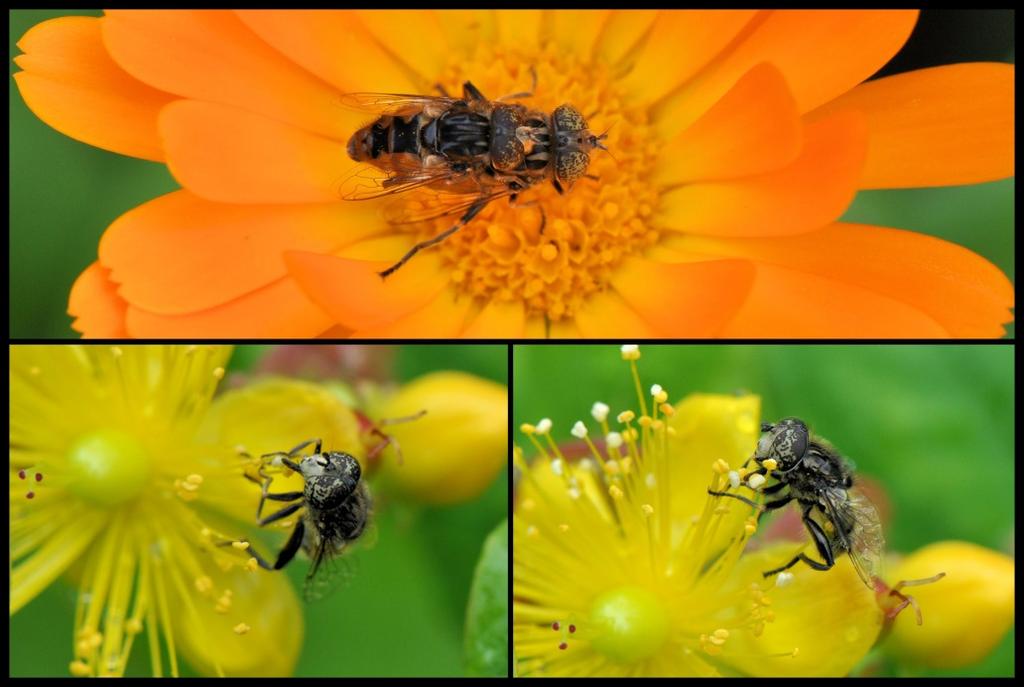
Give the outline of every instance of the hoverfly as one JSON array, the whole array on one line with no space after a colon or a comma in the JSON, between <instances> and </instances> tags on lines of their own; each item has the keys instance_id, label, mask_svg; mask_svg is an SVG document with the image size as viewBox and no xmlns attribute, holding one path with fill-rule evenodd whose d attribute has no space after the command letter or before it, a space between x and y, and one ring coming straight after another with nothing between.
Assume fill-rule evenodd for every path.
<instances>
[{"instance_id":1,"label":"hoverfly","mask_svg":"<svg viewBox=\"0 0 1024 687\"><path fill-rule=\"evenodd\" d=\"M397 205L385 210L388 220L397 223L415 222L460 215L452 227L411 247L399 260L379 274L385 279L421 250L439 244L466 225L491 202L507 196L512 204L524 190L549 179L559 194L586 175L590 149L608 150L602 143L608 134L591 134L583 115L572 104L560 104L550 115L521 104L501 102L506 98L532 96L532 91L490 101L471 82L466 81L461 99L446 95L430 96L375 93L350 93L342 96L342 103L351 108L374 113L378 118L352 135L347 144L348 156L363 164L343 180L339 192L344 200L366 200L417 189L428 189L435 194L427 210L413 211Z\"/></svg>"},{"instance_id":2,"label":"hoverfly","mask_svg":"<svg viewBox=\"0 0 1024 687\"><path fill-rule=\"evenodd\" d=\"M763 573L764 577L773 576L802 561L815 570L828 570L834 566L836 557L846 551L864 585L875 591L879 575L884 542L879 516L873 504L853 486L853 471L848 462L825 440L810 433L806 424L797 418L785 418L776 423L762 423L762 433L752 459L759 467L747 476L768 474L763 462L772 458L777 466L769 474L776 482L759 490L763 493L774 498L761 505L737 494L708 490L709 494L734 498L759 508L759 519L766 512L781 508L796 500L802 511L802 519L822 561L817 561L801 552L786 564Z\"/></svg>"},{"instance_id":3,"label":"hoverfly","mask_svg":"<svg viewBox=\"0 0 1024 687\"><path fill-rule=\"evenodd\" d=\"M337 574L335 559L363 534L370 520L372 501L358 461L348 453L336 451L323 451L321 439L312 439L296 446L287 452L276 452L260 456L265 463L259 470L259 479L246 473L246 478L260 485L261 493L257 511L257 523L263 526L279 521L304 508L289 538L273 563L266 560L252 547L248 546L248 552L264 570L280 570L292 561L301 547L310 557L312 564L306 578L304 597L308 600L320 599L332 585ZM266 465L286 468L303 476L304 486L302 491L270 493L269 488L273 478L264 471ZM286 502L290 504L267 516L261 517L266 500ZM302 457L301 452L312 444L313 452ZM219 544L223 546L233 544L229 541Z\"/></svg>"}]
</instances>

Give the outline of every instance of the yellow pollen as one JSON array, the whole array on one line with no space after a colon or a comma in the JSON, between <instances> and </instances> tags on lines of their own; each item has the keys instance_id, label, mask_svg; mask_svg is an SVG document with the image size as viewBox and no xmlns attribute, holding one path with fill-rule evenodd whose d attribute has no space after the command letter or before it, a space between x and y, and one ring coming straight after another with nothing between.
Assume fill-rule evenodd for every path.
<instances>
[{"instance_id":1,"label":"yellow pollen","mask_svg":"<svg viewBox=\"0 0 1024 687\"><path fill-rule=\"evenodd\" d=\"M202 576L195 580L195 586L197 590L201 593L205 593L211 589L213 585L213 582L210 577L206 576Z\"/></svg>"},{"instance_id":2,"label":"yellow pollen","mask_svg":"<svg viewBox=\"0 0 1024 687\"><path fill-rule=\"evenodd\" d=\"M558 525L558 529L562 532L565 533L569 531L570 527L568 524L564 523Z\"/></svg>"},{"instance_id":3,"label":"yellow pollen","mask_svg":"<svg viewBox=\"0 0 1024 687\"><path fill-rule=\"evenodd\" d=\"M645 516L650 517L654 512L654 507L649 504L642 504L641 509Z\"/></svg>"},{"instance_id":4,"label":"yellow pollen","mask_svg":"<svg viewBox=\"0 0 1024 687\"><path fill-rule=\"evenodd\" d=\"M192 473L186 477L186 482L192 484L199 485L203 483L203 478L201 475Z\"/></svg>"},{"instance_id":5,"label":"yellow pollen","mask_svg":"<svg viewBox=\"0 0 1024 687\"><path fill-rule=\"evenodd\" d=\"M721 475L727 474L730 469L729 465L726 461L722 459L717 459L712 466L712 469L717 473Z\"/></svg>"},{"instance_id":6,"label":"yellow pollen","mask_svg":"<svg viewBox=\"0 0 1024 687\"><path fill-rule=\"evenodd\" d=\"M770 458L763 461L762 464L769 471L777 469L777 460Z\"/></svg>"},{"instance_id":7,"label":"yellow pollen","mask_svg":"<svg viewBox=\"0 0 1024 687\"><path fill-rule=\"evenodd\" d=\"M246 541L236 541L232 542L232 546L237 549L243 550L247 550L249 547L249 543Z\"/></svg>"},{"instance_id":8,"label":"yellow pollen","mask_svg":"<svg viewBox=\"0 0 1024 687\"><path fill-rule=\"evenodd\" d=\"M92 670L85 662L79 661L74 661L69 664L69 669L72 675L76 677L86 677L92 675Z\"/></svg>"},{"instance_id":9,"label":"yellow pollen","mask_svg":"<svg viewBox=\"0 0 1024 687\"><path fill-rule=\"evenodd\" d=\"M222 367L218 367L213 370L213 377L218 380L222 380L225 375L225 369Z\"/></svg>"},{"instance_id":10,"label":"yellow pollen","mask_svg":"<svg viewBox=\"0 0 1024 687\"><path fill-rule=\"evenodd\" d=\"M535 427L531 424L525 423L520 426L520 431L527 435L531 435L535 433Z\"/></svg>"},{"instance_id":11,"label":"yellow pollen","mask_svg":"<svg viewBox=\"0 0 1024 687\"><path fill-rule=\"evenodd\" d=\"M612 484L608 489L610 495L613 499L618 500L622 499L624 494L622 490L617 486Z\"/></svg>"},{"instance_id":12,"label":"yellow pollen","mask_svg":"<svg viewBox=\"0 0 1024 687\"><path fill-rule=\"evenodd\" d=\"M617 417L618 422L623 423L627 423L632 421L635 417L635 413L631 410L627 410L620 413Z\"/></svg>"},{"instance_id":13,"label":"yellow pollen","mask_svg":"<svg viewBox=\"0 0 1024 687\"><path fill-rule=\"evenodd\" d=\"M251 627L244 623L240 623L234 627L233 630L236 634L241 635L245 634L249 632Z\"/></svg>"},{"instance_id":14,"label":"yellow pollen","mask_svg":"<svg viewBox=\"0 0 1024 687\"><path fill-rule=\"evenodd\" d=\"M675 411L673 406L668 403L662 403L659 407L660 411L667 416L673 415Z\"/></svg>"},{"instance_id":15,"label":"yellow pollen","mask_svg":"<svg viewBox=\"0 0 1024 687\"><path fill-rule=\"evenodd\" d=\"M258 562L256 558L252 557L247 561L246 566L247 570L251 572L255 572L258 568Z\"/></svg>"},{"instance_id":16,"label":"yellow pollen","mask_svg":"<svg viewBox=\"0 0 1024 687\"><path fill-rule=\"evenodd\" d=\"M530 90L530 77L523 65L531 65L537 73L537 88L531 97L510 100L549 115L555 107L568 101L586 115L594 114L586 123L595 135L612 126L604 143L612 153L591 149L586 173L598 179L582 178L559 194L549 177L523 190L514 204L502 197L490 203L473 220L435 248L447 265L453 288L474 299L522 302L530 316L545 316L552 321L573 318L590 296L605 290L615 269L626 258L640 253L659 240L659 233L646 221L658 204L658 189L647 181L660 151L648 123L645 107L620 91L612 67L548 48L523 48L480 44L471 58L453 57L436 80L451 93L461 93L463 81L470 80L489 98ZM395 231L411 231L418 240L431 238L455 225L458 214L422 222L392 225ZM411 206L422 199L409 196L403 200ZM426 212L439 201L428 198Z\"/></svg>"},{"instance_id":17,"label":"yellow pollen","mask_svg":"<svg viewBox=\"0 0 1024 687\"><path fill-rule=\"evenodd\" d=\"M142 631L143 627L141 621L137 618L130 618L125 625L125 629L127 633L134 634L138 634Z\"/></svg>"}]
</instances>

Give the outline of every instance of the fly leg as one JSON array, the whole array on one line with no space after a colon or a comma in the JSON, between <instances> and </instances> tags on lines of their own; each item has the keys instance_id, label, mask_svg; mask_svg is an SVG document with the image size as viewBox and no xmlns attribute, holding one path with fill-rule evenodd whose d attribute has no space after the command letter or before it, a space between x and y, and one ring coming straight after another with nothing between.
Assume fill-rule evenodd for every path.
<instances>
[{"instance_id":1,"label":"fly leg","mask_svg":"<svg viewBox=\"0 0 1024 687\"><path fill-rule=\"evenodd\" d=\"M481 198L472 204L455 225L434 237L416 244L396 263L378 274L385 279L405 264L410 259L421 250L437 245L466 225L488 204L490 198Z\"/></svg>"},{"instance_id":2,"label":"fly leg","mask_svg":"<svg viewBox=\"0 0 1024 687\"><path fill-rule=\"evenodd\" d=\"M746 504L756 508L761 509L762 505L752 500L740 495L727 492L714 491L708 488L707 493L711 495L734 498L741 501Z\"/></svg>"},{"instance_id":3,"label":"fly leg","mask_svg":"<svg viewBox=\"0 0 1024 687\"><path fill-rule=\"evenodd\" d=\"M763 573L766 578L788 569L802 560L815 570L826 571L833 567L835 563L833 551L826 535L820 525L809 517L812 506L808 506L803 512L803 521L814 542L821 557L825 559L825 563L815 561L802 552L785 565Z\"/></svg>"},{"instance_id":4,"label":"fly leg","mask_svg":"<svg viewBox=\"0 0 1024 687\"><path fill-rule=\"evenodd\" d=\"M487 101L486 97L470 81L466 81L463 85L463 99L467 101L467 102L476 100L479 101Z\"/></svg>"},{"instance_id":5,"label":"fly leg","mask_svg":"<svg viewBox=\"0 0 1024 687\"><path fill-rule=\"evenodd\" d=\"M532 80L530 90L526 92L521 92L505 95L497 99L498 101L502 101L515 98L525 98L532 97L536 90L538 81L535 67L531 65L530 70L531 78Z\"/></svg>"},{"instance_id":6,"label":"fly leg","mask_svg":"<svg viewBox=\"0 0 1024 687\"><path fill-rule=\"evenodd\" d=\"M272 565L265 559L250 545L247 549L247 553L253 557L261 568L272 571L279 570L289 563L294 557L301 545L304 538L304 531L305 527L304 522L300 519L285 545L279 553L275 561ZM234 542L229 541L220 543L219 546L224 546L233 544Z\"/></svg>"}]
</instances>

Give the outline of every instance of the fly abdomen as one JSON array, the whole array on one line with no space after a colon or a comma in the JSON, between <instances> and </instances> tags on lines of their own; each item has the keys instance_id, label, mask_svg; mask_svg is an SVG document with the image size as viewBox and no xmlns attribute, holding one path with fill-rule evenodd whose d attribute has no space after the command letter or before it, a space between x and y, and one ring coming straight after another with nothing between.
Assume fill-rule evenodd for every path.
<instances>
[{"instance_id":1,"label":"fly abdomen","mask_svg":"<svg viewBox=\"0 0 1024 687\"><path fill-rule=\"evenodd\" d=\"M388 140L388 152L394 154L401 153L420 154L418 135L420 126L419 121L420 114L408 118L396 117L392 120Z\"/></svg>"}]
</instances>

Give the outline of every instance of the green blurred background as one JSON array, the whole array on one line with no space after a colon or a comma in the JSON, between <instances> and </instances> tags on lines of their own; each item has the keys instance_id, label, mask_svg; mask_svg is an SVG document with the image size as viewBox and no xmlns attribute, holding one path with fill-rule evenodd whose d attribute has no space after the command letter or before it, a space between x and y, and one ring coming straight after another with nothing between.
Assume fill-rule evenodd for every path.
<instances>
[{"instance_id":1,"label":"green blurred background","mask_svg":"<svg viewBox=\"0 0 1024 687\"><path fill-rule=\"evenodd\" d=\"M12 78L9 82L10 119L10 330L13 337L74 337L66 311L68 293L76 276L96 258L99 238L108 225L126 211L178 187L163 165L111 154L67 138L39 121L25 106ZM967 187L896 191L873 191L860 193L844 219L919 231L953 241L988 258L1014 280L1013 179ZM932 63L987 59L1012 60L1012 33L1006 34L1007 19L998 12L970 12L955 19L951 36L966 42L957 47L948 35L931 47L919 35L931 24L923 19L908 48L925 44ZM33 25L50 17L72 14L100 14L92 11L10 11L10 57L20 54L14 44ZM1006 51L996 55L982 53L994 45ZM907 69L929 62L902 63ZM993 36L1007 36L1008 43L993 40ZM928 14L941 21L944 14ZM12 61L11 73L18 71ZM985 40L972 40L978 34Z\"/></svg>"},{"instance_id":2,"label":"green blurred background","mask_svg":"<svg viewBox=\"0 0 1024 687\"><path fill-rule=\"evenodd\" d=\"M984 345L941 345L641 346L640 372L645 390L654 382L664 386L673 404L692 392L730 393L741 389L761 395L763 419L770 421L786 416L799 416L856 463L858 471L879 481L892 501L892 520L887 531L888 547L906 553L937 540L960 539L1012 553L1014 536L1014 346L999 343ZM628 366L615 345L564 346L515 346L513 377L513 428L548 417L554 421L553 436L559 441L571 441L570 428L577 419L588 419L592 403L599 400L609 404L613 414L638 404ZM927 673L937 675L1013 675L1013 631L984 663L964 670ZM532 456L531 444L514 429L513 442Z\"/></svg>"},{"instance_id":3,"label":"green blurred background","mask_svg":"<svg viewBox=\"0 0 1024 687\"><path fill-rule=\"evenodd\" d=\"M505 470L478 499L451 507L417 507L392 500L376 512L378 535L375 546L358 551L357 573L350 583L320 602L304 604L305 638L295 676L458 676L464 674L463 633L470 582L486 536L507 516L508 477ZM10 619L10 676L66 676L71 654L76 591L72 586L59 581ZM430 371L444 369L463 370L507 385L507 348L503 346L408 346L399 348L395 364L398 380L409 380ZM244 370L255 364L270 346L238 347L232 359L231 371ZM136 643L125 675L148 676L151 672L145 643ZM300 594L308 565L305 559L284 569ZM196 674L183 665L183 675Z\"/></svg>"}]
</instances>

